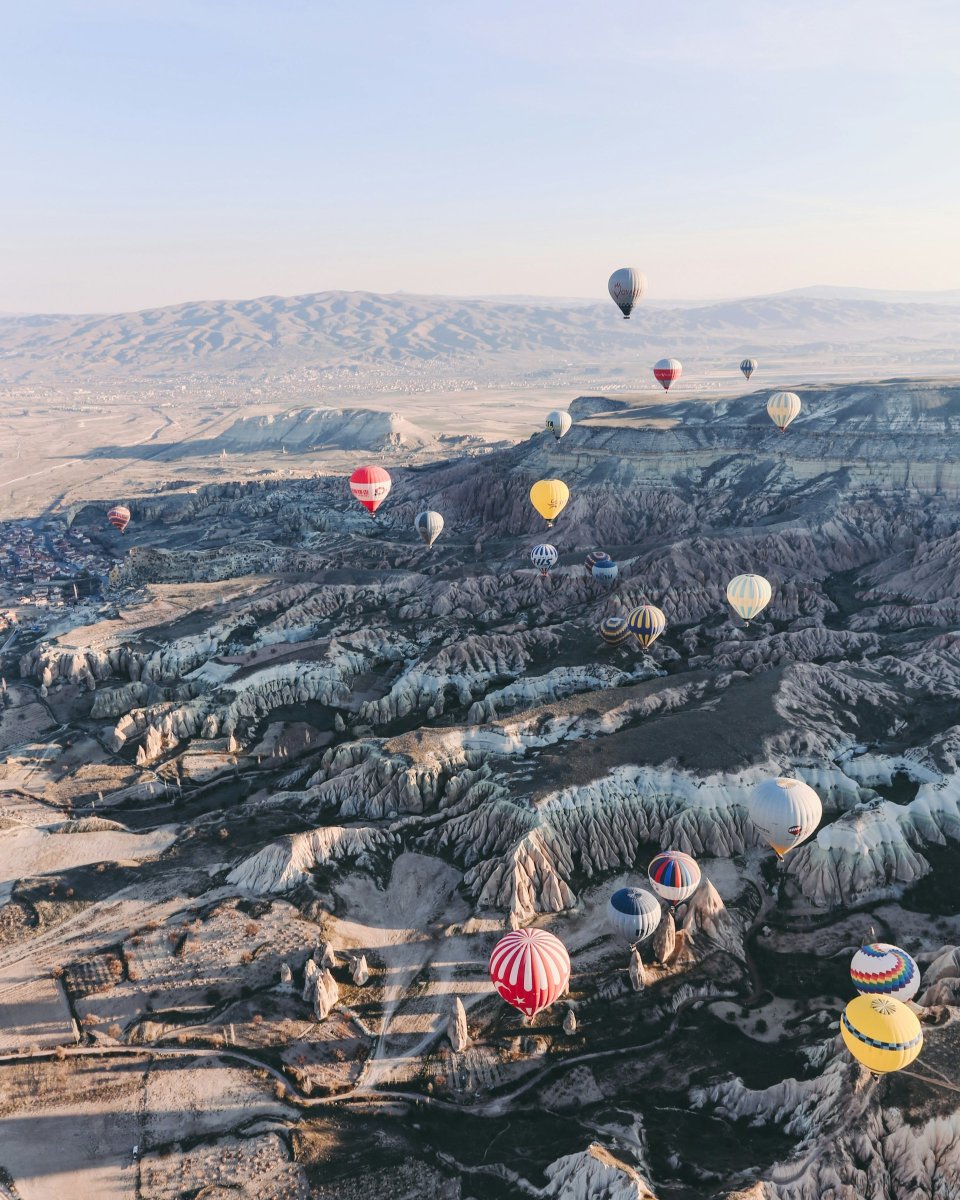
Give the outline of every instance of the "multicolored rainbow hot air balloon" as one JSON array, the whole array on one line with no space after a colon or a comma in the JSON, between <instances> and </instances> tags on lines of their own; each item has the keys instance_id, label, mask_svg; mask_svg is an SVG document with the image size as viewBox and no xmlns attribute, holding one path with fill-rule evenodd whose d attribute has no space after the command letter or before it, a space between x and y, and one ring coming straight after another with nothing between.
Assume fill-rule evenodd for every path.
<instances>
[{"instance_id":1,"label":"multicolored rainbow hot air balloon","mask_svg":"<svg viewBox=\"0 0 960 1200\"><path fill-rule=\"evenodd\" d=\"M522 929L508 933L498 941L491 955L489 966L490 977L502 999L530 1018L556 1001L569 985L570 961L566 948L559 939L547 931L539 929Z\"/></svg>"},{"instance_id":2,"label":"multicolored rainbow hot air balloon","mask_svg":"<svg viewBox=\"0 0 960 1200\"><path fill-rule=\"evenodd\" d=\"M633 945L651 936L659 926L662 916L660 904L650 892L638 887L626 887L614 892L609 901L607 913L608 921L612 927Z\"/></svg>"},{"instance_id":3,"label":"multicolored rainbow hot air balloon","mask_svg":"<svg viewBox=\"0 0 960 1200\"><path fill-rule=\"evenodd\" d=\"M392 486L390 474L384 468L377 466L364 466L354 471L349 480L350 489L354 497L373 515L386 498Z\"/></svg>"},{"instance_id":4,"label":"multicolored rainbow hot air balloon","mask_svg":"<svg viewBox=\"0 0 960 1200\"><path fill-rule=\"evenodd\" d=\"M603 551L595 550L587 554L585 560L585 566L588 574L592 574L592 569L598 562L610 559L610 555Z\"/></svg>"},{"instance_id":5,"label":"multicolored rainbow hot air balloon","mask_svg":"<svg viewBox=\"0 0 960 1200\"><path fill-rule=\"evenodd\" d=\"M701 880L701 871L696 861L692 856L681 851L670 851L661 852L653 858L648 869L648 875L651 885L658 894L674 906L690 897L699 887Z\"/></svg>"},{"instance_id":6,"label":"multicolored rainbow hot air balloon","mask_svg":"<svg viewBox=\"0 0 960 1200\"><path fill-rule=\"evenodd\" d=\"M840 1030L844 1043L854 1057L876 1075L901 1070L914 1061L922 1049L923 1035L918 1018L908 1006L891 996L859 995L849 1003L841 1017Z\"/></svg>"},{"instance_id":7,"label":"multicolored rainbow hot air balloon","mask_svg":"<svg viewBox=\"0 0 960 1200\"><path fill-rule=\"evenodd\" d=\"M863 946L857 951L852 960L850 970L852 982L860 995L887 995L905 1003L912 1000L920 988L920 969L909 954L894 945L883 943L872 943Z\"/></svg>"},{"instance_id":8,"label":"multicolored rainbow hot air balloon","mask_svg":"<svg viewBox=\"0 0 960 1200\"><path fill-rule=\"evenodd\" d=\"M648 604L637 607L631 611L627 619L630 630L636 638L642 649L647 650L663 632L666 626L666 621L663 612L655 606Z\"/></svg>"},{"instance_id":9,"label":"multicolored rainbow hot air balloon","mask_svg":"<svg viewBox=\"0 0 960 1200\"><path fill-rule=\"evenodd\" d=\"M609 646L621 646L633 636L627 622L627 618L620 616L609 616L602 620L599 627L600 635Z\"/></svg>"}]
</instances>

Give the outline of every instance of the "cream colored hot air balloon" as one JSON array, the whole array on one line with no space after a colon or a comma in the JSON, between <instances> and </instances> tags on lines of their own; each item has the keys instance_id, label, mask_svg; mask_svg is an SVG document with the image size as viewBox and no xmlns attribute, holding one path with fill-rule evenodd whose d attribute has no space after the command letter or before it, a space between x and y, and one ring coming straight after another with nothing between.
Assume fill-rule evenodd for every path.
<instances>
[{"instance_id":1,"label":"cream colored hot air balloon","mask_svg":"<svg viewBox=\"0 0 960 1200\"><path fill-rule=\"evenodd\" d=\"M811 836L816 830L822 817L822 806L819 796L809 785L800 780L782 777L764 780L751 792L747 807L752 823L760 836L776 853L781 860L787 852Z\"/></svg>"},{"instance_id":2,"label":"cream colored hot air balloon","mask_svg":"<svg viewBox=\"0 0 960 1200\"><path fill-rule=\"evenodd\" d=\"M557 440L561 439L569 431L572 426L572 418L568 412L561 410L552 410L546 419L546 429L552 432Z\"/></svg>"},{"instance_id":3,"label":"cream colored hot air balloon","mask_svg":"<svg viewBox=\"0 0 960 1200\"><path fill-rule=\"evenodd\" d=\"M782 434L801 411L801 402L796 393L781 391L773 394L769 399L767 405L767 412Z\"/></svg>"},{"instance_id":4,"label":"cream colored hot air balloon","mask_svg":"<svg viewBox=\"0 0 960 1200\"><path fill-rule=\"evenodd\" d=\"M428 548L432 546L444 528L444 521L442 515L435 511L428 510L418 514L415 520L415 529Z\"/></svg>"},{"instance_id":5,"label":"cream colored hot air balloon","mask_svg":"<svg viewBox=\"0 0 960 1200\"><path fill-rule=\"evenodd\" d=\"M608 289L611 296L623 314L624 319L628 319L637 300L642 297L646 289L646 280L643 274L634 268L626 267L617 270L612 274L608 282Z\"/></svg>"},{"instance_id":6,"label":"cream colored hot air balloon","mask_svg":"<svg viewBox=\"0 0 960 1200\"><path fill-rule=\"evenodd\" d=\"M569 489L563 481L553 479L537 481L530 489L530 500L537 512L547 521L548 527L552 527L554 521L566 505L569 499Z\"/></svg>"},{"instance_id":7,"label":"cream colored hot air balloon","mask_svg":"<svg viewBox=\"0 0 960 1200\"><path fill-rule=\"evenodd\" d=\"M771 584L763 577L752 573L737 576L728 583L726 591L727 600L740 617L748 622L755 617L769 604L772 594Z\"/></svg>"}]
</instances>

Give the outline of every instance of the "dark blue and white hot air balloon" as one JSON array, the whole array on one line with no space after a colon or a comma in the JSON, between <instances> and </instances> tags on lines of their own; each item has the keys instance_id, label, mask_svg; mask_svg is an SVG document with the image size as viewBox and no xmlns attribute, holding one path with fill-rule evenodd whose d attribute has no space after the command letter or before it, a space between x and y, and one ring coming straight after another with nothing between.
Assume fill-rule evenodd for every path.
<instances>
[{"instance_id":1,"label":"dark blue and white hot air balloon","mask_svg":"<svg viewBox=\"0 0 960 1200\"><path fill-rule=\"evenodd\" d=\"M659 926L662 916L660 903L653 894L645 889L637 887L626 887L614 892L609 901L607 913L609 923L615 931L633 945L650 937Z\"/></svg>"}]
</instances>

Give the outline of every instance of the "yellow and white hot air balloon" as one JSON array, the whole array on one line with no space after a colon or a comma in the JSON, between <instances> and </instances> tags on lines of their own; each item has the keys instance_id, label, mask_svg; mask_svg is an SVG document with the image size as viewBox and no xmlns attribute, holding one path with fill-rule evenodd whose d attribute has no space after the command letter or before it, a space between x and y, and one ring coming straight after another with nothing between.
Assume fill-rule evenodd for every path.
<instances>
[{"instance_id":1,"label":"yellow and white hot air balloon","mask_svg":"<svg viewBox=\"0 0 960 1200\"><path fill-rule=\"evenodd\" d=\"M648 650L664 631L666 627L665 614L657 607L650 604L644 604L632 610L628 615L627 624L642 649Z\"/></svg>"},{"instance_id":2,"label":"yellow and white hot air balloon","mask_svg":"<svg viewBox=\"0 0 960 1200\"><path fill-rule=\"evenodd\" d=\"M922 1049L923 1033L918 1017L906 1004L890 996L859 995L847 1005L841 1017L840 1030L844 1043L852 1056L876 1075L902 1070L915 1060Z\"/></svg>"},{"instance_id":3,"label":"yellow and white hot air balloon","mask_svg":"<svg viewBox=\"0 0 960 1200\"><path fill-rule=\"evenodd\" d=\"M780 391L771 395L767 404L767 412L782 434L800 412L802 407L800 399L795 393Z\"/></svg>"},{"instance_id":4,"label":"yellow and white hot air balloon","mask_svg":"<svg viewBox=\"0 0 960 1200\"><path fill-rule=\"evenodd\" d=\"M728 583L726 591L727 600L740 617L748 622L759 614L770 602L772 595L771 585L763 576L752 574L745 574L737 576Z\"/></svg>"},{"instance_id":5,"label":"yellow and white hot air balloon","mask_svg":"<svg viewBox=\"0 0 960 1200\"><path fill-rule=\"evenodd\" d=\"M537 512L547 521L548 527L552 527L554 521L566 505L569 499L569 490L566 484L558 479L537 481L530 489L530 500Z\"/></svg>"}]
</instances>

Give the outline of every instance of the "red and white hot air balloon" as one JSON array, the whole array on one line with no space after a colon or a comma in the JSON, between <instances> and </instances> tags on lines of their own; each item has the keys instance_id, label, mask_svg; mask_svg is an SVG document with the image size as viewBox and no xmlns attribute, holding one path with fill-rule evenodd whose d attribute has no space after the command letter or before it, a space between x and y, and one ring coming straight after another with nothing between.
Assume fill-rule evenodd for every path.
<instances>
[{"instance_id":1,"label":"red and white hot air balloon","mask_svg":"<svg viewBox=\"0 0 960 1200\"><path fill-rule=\"evenodd\" d=\"M570 961L566 948L556 936L542 929L521 929L509 933L499 940L491 955L489 966L490 977L502 999L530 1018L556 1001L569 985Z\"/></svg>"},{"instance_id":2,"label":"red and white hot air balloon","mask_svg":"<svg viewBox=\"0 0 960 1200\"><path fill-rule=\"evenodd\" d=\"M392 486L392 481L388 471L378 466L365 466L356 469L349 479L351 494L373 515L387 496Z\"/></svg>"},{"instance_id":3,"label":"red and white hot air balloon","mask_svg":"<svg viewBox=\"0 0 960 1200\"><path fill-rule=\"evenodd\" d=\"M682 376L682 365L678 360L671 358L665 358L660 360L654 365L653 372L656 379L667 392L671 385Z\"/></svg>"}]
</instances>

